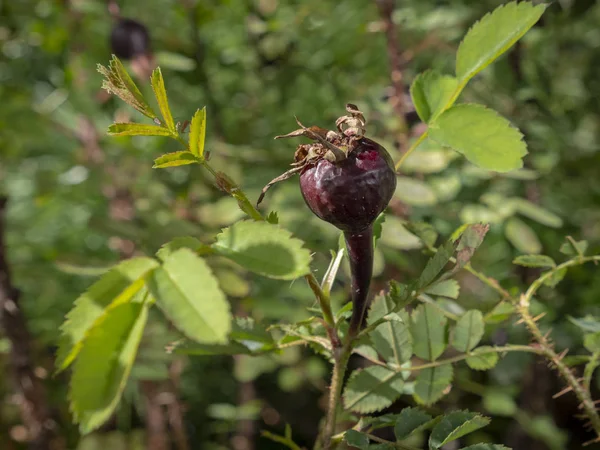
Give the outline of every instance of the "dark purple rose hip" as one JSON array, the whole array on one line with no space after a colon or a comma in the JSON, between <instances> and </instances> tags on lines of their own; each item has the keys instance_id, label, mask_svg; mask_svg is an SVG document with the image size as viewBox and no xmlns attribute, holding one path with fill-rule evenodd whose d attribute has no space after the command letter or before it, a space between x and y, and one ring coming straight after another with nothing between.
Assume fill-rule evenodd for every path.
<instances>
[{"instance_id":1,"label":"dark purple rose hip","mask_svg":"<svg viewBox=\"0 0 600 450\"><path fill-rule=\"evenodd\" d=\"M365 118L355 105L349 104L345 107L350 115L340 117L336 122L338 132L327 130L315 126L307 128L298 122L301 128L280 138L303 136L313 139L314 143L299 145L296 151L293 168L270 182L264 189L259 199L259 204L270 186L279 181L285 180L296 173L300 173L300 188L305 201L314 214L337 227L344 232L351 269L353 312L349 332L354 335L361 328L368 303L368 292L372 275L373 259L373 223L377 217L387 206L396 188L396 176L392 159L386 150L375 142L365 137Z\"/></svg>"}]
</instances>

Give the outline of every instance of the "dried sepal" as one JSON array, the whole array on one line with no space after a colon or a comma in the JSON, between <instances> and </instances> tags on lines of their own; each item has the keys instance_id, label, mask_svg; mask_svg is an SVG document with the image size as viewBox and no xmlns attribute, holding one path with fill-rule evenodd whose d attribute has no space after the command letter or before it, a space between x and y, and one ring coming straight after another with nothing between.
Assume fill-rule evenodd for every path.
<instances>
[{"instance_id":1,"label":"dried sepal","mask_svg":"<svg viewBox=\"0 0 600 450\"><path fill-rule=\"evenodd\" d=\"M144 115L152 119L158 120L157 115L148 104L132 79L129 75L121 62L117 57L113 55L108 67L99 64L97 69L104 77L102 88L108 92L115 95Z\"/></svg>"},{"instance_id":2,"label":"dried sepal","mask_svg":"<svg viewBox=\"0 0 600 450\"><path fill-rule=\"evenodd\" d=\"M303 166L299 167L296 167L287 171L281 175L270 181L262 190L257 202L257 207L261 203L268 189L273 185L281 181L286 180L290 178L295 174L300 172L303 168Z\"/></svg>"}]
</instances>

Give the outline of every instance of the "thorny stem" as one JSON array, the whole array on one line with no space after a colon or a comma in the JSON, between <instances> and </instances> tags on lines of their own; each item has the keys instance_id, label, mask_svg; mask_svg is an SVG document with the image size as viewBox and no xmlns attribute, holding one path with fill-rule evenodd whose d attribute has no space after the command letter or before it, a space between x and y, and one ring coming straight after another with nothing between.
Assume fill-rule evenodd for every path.
<instances>
[{"instance_id":1,"label":"thorny stem","mask_svg":"<svg viewBox=\"0 0 600 450\"><path fill-rule=\"evenodd\" d=\"M563 356L556 353L553 345L547 337L541 331L537 325L535 320L531 315L529 309L530 301L533 296L546 280L550 278L556 272L569 267L581 265L587 262L596 261L600 261L600 256L584 257L580 256L557 266L545 273L533 282L525 294L522 295L517 305L517 311L530 332L541 348L545 357L550 360L575 394L580 402L580 406L584 411L591 425L598 438L589 443L598 442L600 439L600 416L592 399L589 390L584 388L568 366L562 360Z\"/></svg>"},{"instance_id":2,"label":"thorny stem","mask_svg":"<svg viewBox=\"0 0 600 450\"><path fill-rule=\"evenodd\" d=\"M540 355L545 355L544 350L541 348L527 345L506 345L506 346L476 349L472 351L453 357L419 365L403 368L394 367L394 370L401 372L406 372L419 371L424 369L433 368L462 361L474 356L478 356L495 353L522 352L534 353ZM391 368L386 364L370 358L366 355L361 353L357 353L364 358L376 364Z\"/></svg>"},{"instance_id":3,"label":"thorny stem","mask_svg":"<svg viewBox=\"0 0 600 450\"><path fill-rule=\"evenodd\" d=\"M340 404L344 378L347 368L348 363L352 350L354 339L348 338L342 348L333 350L334 360L334 364L328 404L328 408L325 425L323 433L323 449L328 450L332 449L332 437L335 432L338 408Z\"/></svg>"}]
</instances>

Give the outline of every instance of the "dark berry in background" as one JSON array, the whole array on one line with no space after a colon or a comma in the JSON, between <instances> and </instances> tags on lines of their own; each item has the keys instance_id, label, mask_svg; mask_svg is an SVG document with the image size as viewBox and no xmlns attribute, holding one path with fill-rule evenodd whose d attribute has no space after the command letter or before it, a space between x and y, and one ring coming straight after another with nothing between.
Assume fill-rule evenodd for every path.
<instances>
[{"instance_id":1,"label":"dark berry in background","mask_svg":"<svg viewBox=\"0 0 600 450\"><path fill-rule=\"evenodd\" d=\"M110 39L112 51L119 58L128 60L148 53L150 49L150 37L148 31L144 25L132 19L120 19L113 28Z\"/></svg>"}]
</instances>

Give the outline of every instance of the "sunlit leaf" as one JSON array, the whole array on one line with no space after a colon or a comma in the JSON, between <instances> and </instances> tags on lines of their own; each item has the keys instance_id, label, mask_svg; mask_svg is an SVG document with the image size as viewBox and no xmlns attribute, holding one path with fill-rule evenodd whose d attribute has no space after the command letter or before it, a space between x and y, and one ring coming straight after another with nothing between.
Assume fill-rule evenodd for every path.
<instances>
[{"instance_id":1,"label":"sunlit leaf","mask_svg":"<svg viewBox=\"0 0 600 450\"><path fill-rule=\"evenodd\" d=\"M462 154L472 163L482 168L499 172L506 172L521 168L523 164L522 158L527 154L527 148L520 131L514 127L505 119L492 110L480 105L470 104L461 104L452 107L444 112L435 122L430 125L429 134L432 139Z\"/></svg>"},{"instance_id":2,"label":"sunlit leaf","mask_svg":"<svg viewBox=\"0 0 600 450\"><path fill-rule=\"evenodd\" d=\"M134 123L114 123L108 127L108 134L114 136L170 136L172 135L171 131L164 127L158 125Z\"/></svg>"},{"instance_id":3,"label":"sunlit leaf","mask_svg":"<svg viewBox=\"0 0 600 450\"><path fill-rule=\"evenodd\" d=\"M487 14L479 21L473 25L463 39L457 52L456 63L456 74L458 79L463 82L467 81L509 49L513 45L538 21L547 6L543 4L535 6L529 2L512 2L500 6L492 12Z\"/></svg>"},{"instance_id":4,"label":"sunlit leaf","mask_svg":"<svg viewBox=\"0 0 600 450\"><path fill-rule=\"evenodd\" d=\"M434 70L429 70L416 77L411 86L410 91L412 99L418 114L423 122L428 123L435 121L439 115L449 103L458 86L458 79L448 75L443 75Z\"/></svg>"},{"instance_id":5,"label":"sunlit leaf","mask_svg":"<svg viewBox=\"0 0 600 450\"><path fill-rule=\"evenodd\" d=\"M199 163L199 160L191 153L187 151L180 151L176 152L165 154L155 159L154 163L153 168L162 168L173 167L192 164Z\"/></svg>"},{"instance_id":6,"label":"sunlit leaf","mask_svg":"<svg viewBox=\"0 0 600 450\"><path fill-rule=\"evenodd\" d=\"M231 328L231 318L230 307L211 270L203 259L187 248L182 248L165 257L163 265L154 271L148 281L148 286L156 300L157 304L174 325L178 329L191 339L201 343L214 344L225 343Z\"/></svg>"},{"instance_id":7,"label":"sunlit leaf","mask_svg":"<svg viewBox=\"0 0 600 450\"><path fill-rule=\"evenodd\" d=\"M169 107L168 100L163 77L160 67L158 67L152 72L151 79L151 84L165 124L167 128L173 132L176 132L173 118Z\"/></svg>"},{"instance_id":8,"label":"sunlit leaf","mask_svg":"<svg viewBox=\"0 0 600 450\"><path fill-rule=\"evenodd\" d=\"M291 280L309 273L311 257L309 250L303 247L303 241L293 237L291 233L277 225L256 221L241 221L225 229L217 236L217 240L213 246L214 250L218 253L229 258L246 269L271 278Z\"/></svg>"},{"instance_id":9,"label":"sunlit leaf","mask_svg":"<svg viewBox=\"0 0 600 450\"><path fill-rule=\"evenodd\" d=\"M158 266L158 262L154 259L141 257L123 261L105 274L75 301L74 306L67 315L66 320L61 327L61 337L59 341L56 364L57 371L62 371L70 365L78 354L87 333L109 305L115 305L129 301L144 285L144 277Z\"/></svg>"},{"instance_id":10,"label":"sunlit leaf","mask_svg":"<svg viewBox=\"0 0 600 450\"><path fill-rule=\"evenodd\" d=\"M94 324L88 334L74 367L69 394L72 412L83 434L89 433L104 423L113 413L119 401L132 367L148 316L148 307L146 303L122 303L107 310Z\"/></svg>"},{"instance_id":11,"label":"sunlit leaf","mask_svg":"<svg viewBox=\"0 0 600 450\"><path fill-rule=\"evenodd\" d=\"M192 119L190 127L189 144L189 148L190 152L202 160L204 157L204 152L206 132L206 108L202 108L197 110Z\"/></svg>"}]
</instances>

